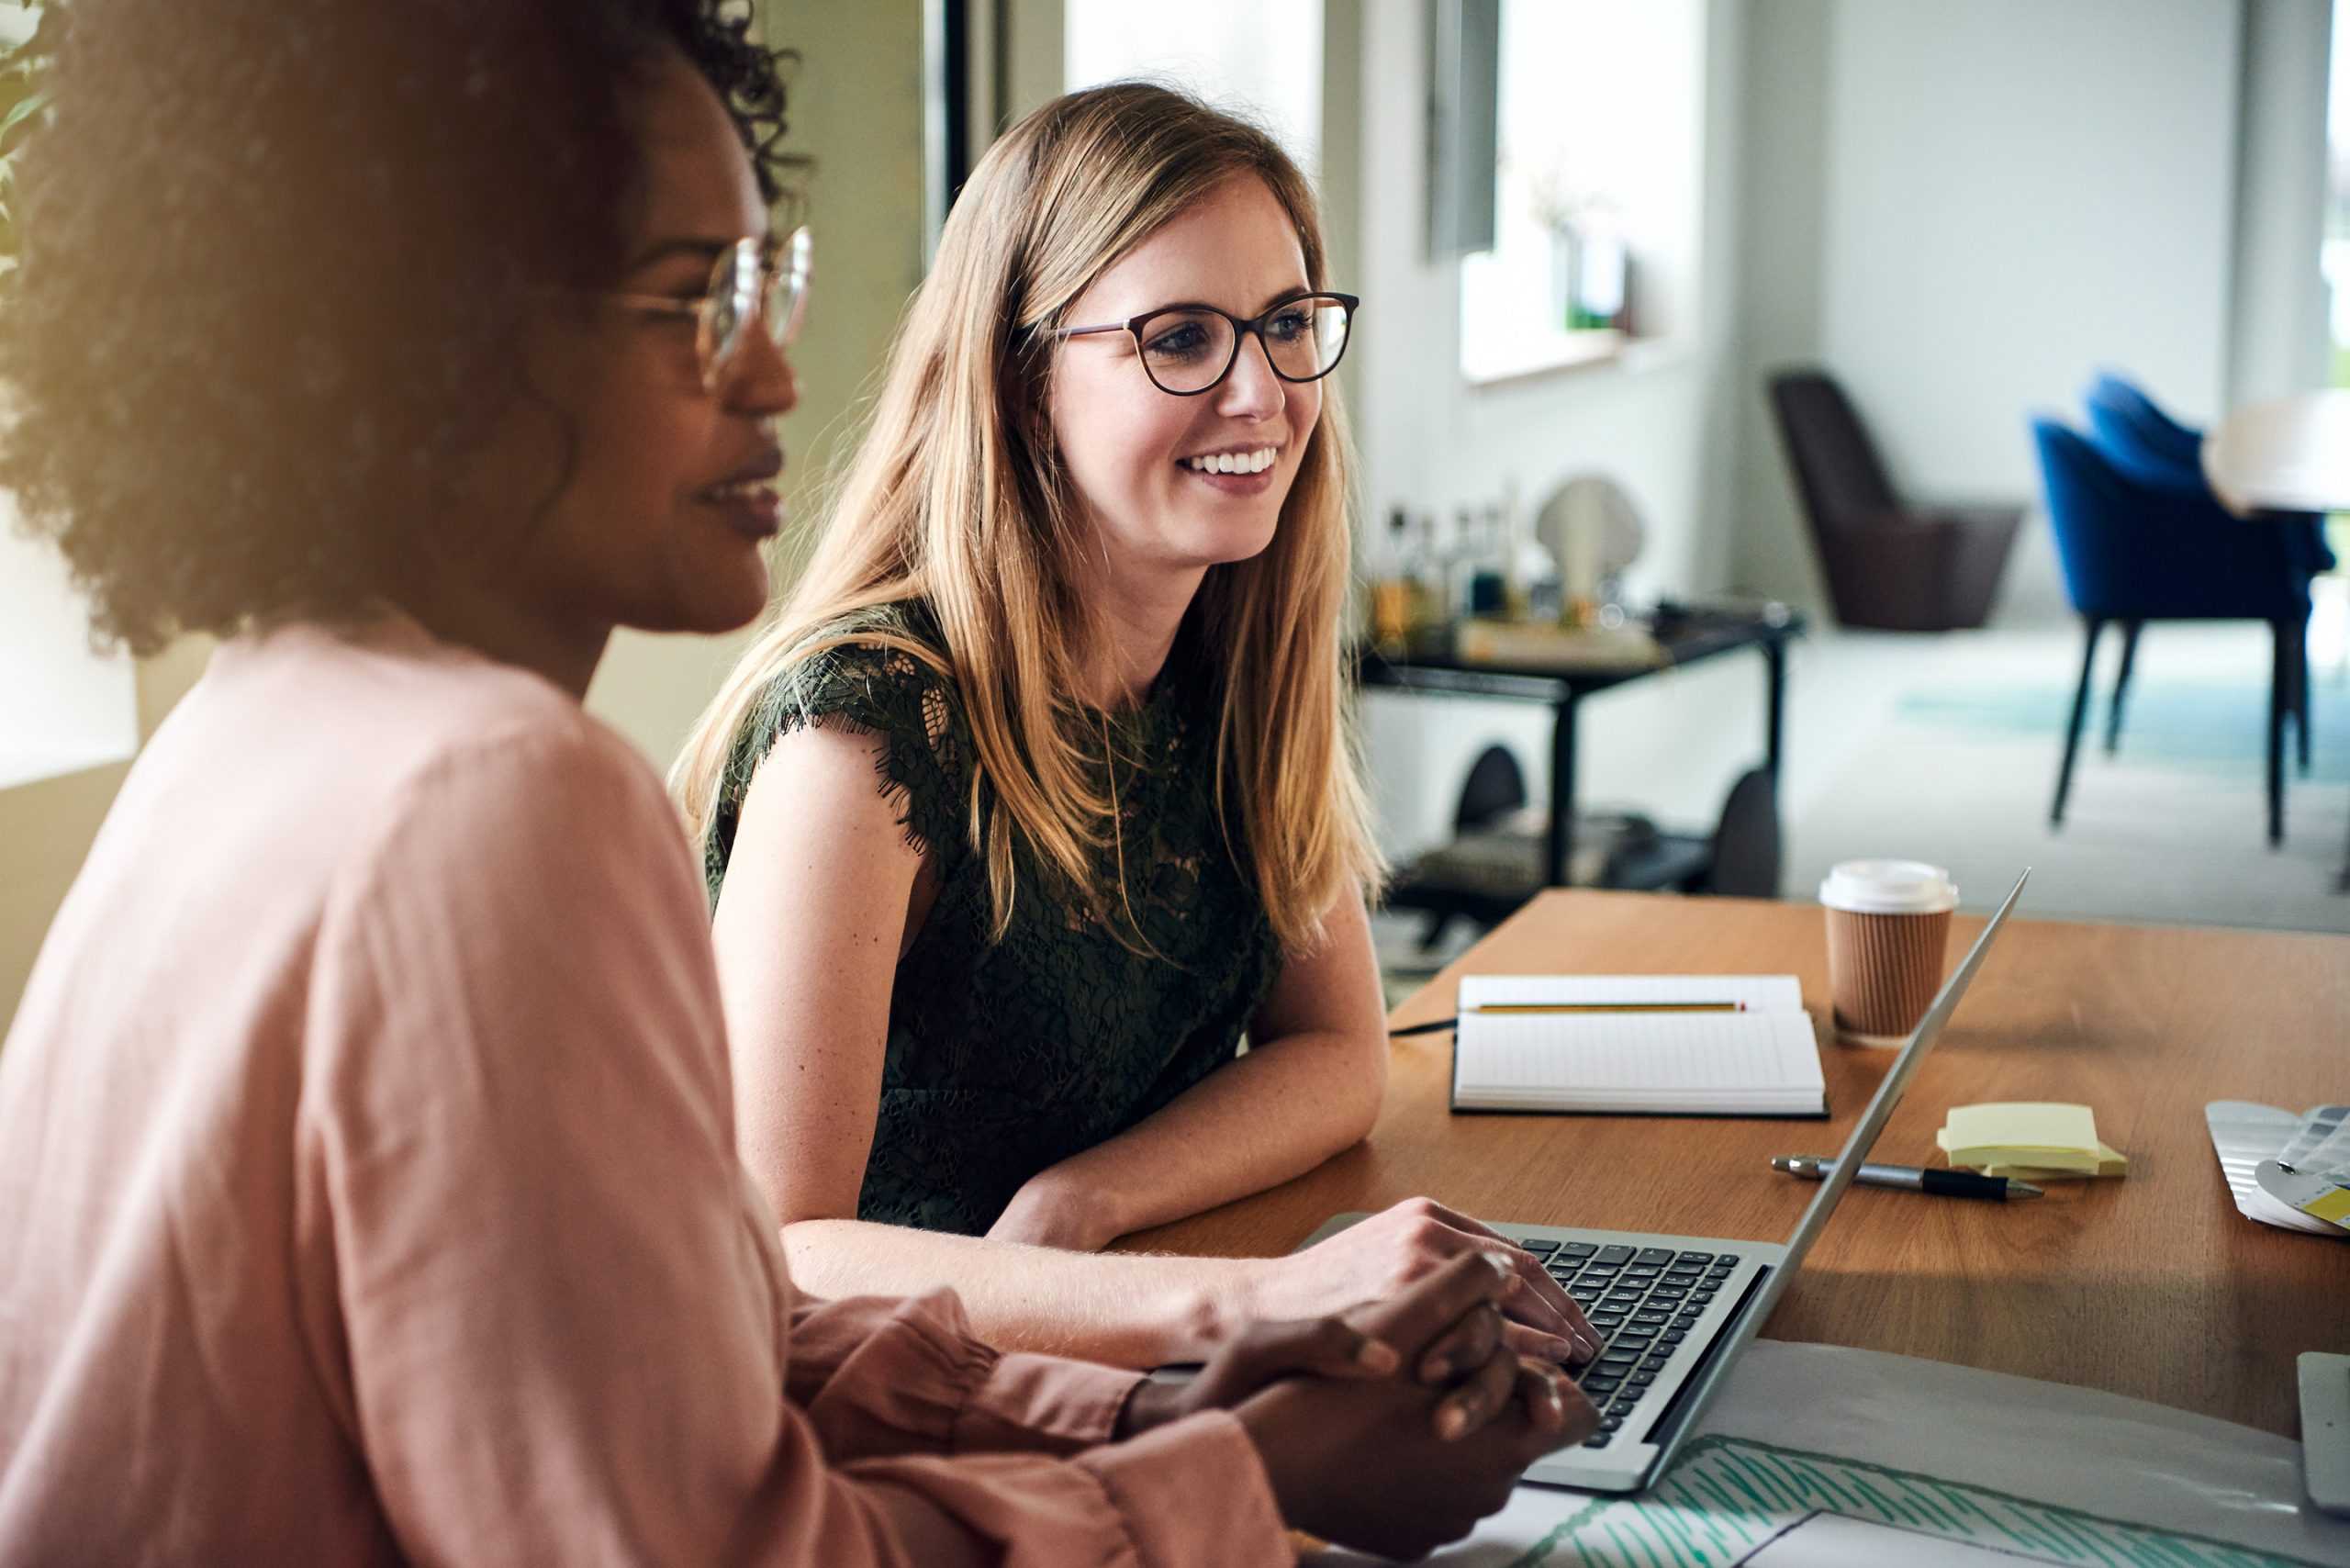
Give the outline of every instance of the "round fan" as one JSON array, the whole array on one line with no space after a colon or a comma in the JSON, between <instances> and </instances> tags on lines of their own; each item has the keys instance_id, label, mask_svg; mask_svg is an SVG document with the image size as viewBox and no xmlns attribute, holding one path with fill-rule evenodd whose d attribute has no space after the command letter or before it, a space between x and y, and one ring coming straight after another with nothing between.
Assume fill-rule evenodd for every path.
<instances>
[{"instance_id":1,"label":"round fan","mask_svg":"<svg viewBox=\"0 0 2350 1568\"><path fill-rule=\"evenodd\" d=\"M1638 558L1645 542L1645 529L1629 494L1617 481L1601 475L1582 475L1567 480L1545 500L1537 516L1536 533L1558 564L1570 593L1589 592L1599 582L1617 577Z\"/></svg>"}]
</instances>

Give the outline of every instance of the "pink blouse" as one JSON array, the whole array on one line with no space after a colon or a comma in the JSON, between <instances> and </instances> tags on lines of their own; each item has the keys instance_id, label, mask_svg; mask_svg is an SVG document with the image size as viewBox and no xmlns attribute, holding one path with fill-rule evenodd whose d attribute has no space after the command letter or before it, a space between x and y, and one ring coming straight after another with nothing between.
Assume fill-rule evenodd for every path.
<instances>
[{"instance_id":1,"label":"pink blouse","mask_svg":"<svg viewBox=\"0 0 2350 1568\"><path fill-rule=\"evenodd\" d=\"M1230 1416L1205 1414L1105 1447L1135 1375L975 1343L953 1296L821 1303L791 1291L774 1224L735 1159L728 1063L702 893L676 816L644 763L554 687L393 622L350 638L304 626L229 643L134 768L51 932L0 1056L0 1562L898 1563L906 1561L874 1488L915 1490L1025 1564L1286 1563L1291 1558L1261 1463Z\"/></svg>"}]
</instances>

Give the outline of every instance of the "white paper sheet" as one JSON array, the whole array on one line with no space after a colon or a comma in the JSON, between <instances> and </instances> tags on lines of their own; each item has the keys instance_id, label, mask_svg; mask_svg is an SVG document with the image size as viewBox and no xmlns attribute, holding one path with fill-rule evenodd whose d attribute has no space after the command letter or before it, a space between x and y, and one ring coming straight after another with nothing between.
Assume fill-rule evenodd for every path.
<instances>
[{"instance_id":1,"label":"white paper sheet","mask_svg":"<svg viewBox=\"0 0 2350 1568\"><path fill-rule=\"evenodd\" d=\"M2340 1135L2341 1118L2327 1119L2325 1113L2336 1107L2317 1107L2304 1117L2277 1107L2246 1102L2217 1101L2206 1104L2207 1124L2222 1172L2240 1211L2250 1218L2273 1226L2342 1238L2350 1232L2299 1212L2262 1189L2257 1177L2258 1167L2287 1150L2302 1157L2327 1141L2329 1133Z\"/></svg>"},{"instance_id":2,"label":"white paper sheet","mask_svg":"<svg viewBox=\"0 0 2350 1568\"><path fill-rule=\"evenodd\" d=\"M1883 1568L1897 1562L1903 1568L2018 1568L2018 1553L1894 1525L1866 1521L1830 1512L1814 1511L1740 1560L1744 1568Z\"/></svg>"},{"instance_id":3,"label":"white paper sheet","mask_svg":"<svg viewBox=\"0 0 2350 1568\"><path fill-rule=\"evenodd\" d=\"M1957 1568L1994 1552L2002 1563L2113 1562L2230 1565L2280 1562L2350 1565L2350 1525L2304 1506L2298 1443L2253 1428L2107 1394L1872 1351L1762 1339L1748 1349L1707 1419L1671 1472L1646 1495L1628 1498L1527 1486L1468 1540L1430 1560L1455 1568L1565 1568L1583 1564L1774 1568L1858 1561ZM1335 1566L1371 1561L1337 1551L1312 1561Z\"/></svg>"},{"instance_id":4,"label":"white paper sheet","mask_svg":"<svg viewBox=\"0 0 2350 1568\"><path fill-rule=\"evenodd\" d=\"M2314 1107L2305 1114L2292 1137L2274 1156L2288 1165L2310 1169L2322 1168L2331 1160L2350 1157L2350 1106L2336 1104Z\"/></svg>"},{"instance_id":5,"label":"white paper sheet","mask_svg":"<svg viewBox=\"0 0 2350 1568\"><path fill-rule=\"evenodd\" d=\"M2350 1237L2350 1105L2332 1104L2310 1110L2298 1132L2274 1159L2263 1162L2255 1173L2262 1193L2299 1214L2325 1222L2340 1234Z\"/></svg>"},{"instance_id":6,"label":"white paper sheet","mask_svg":"<svg viewBox=\"0 0 2350 1568\"><path fill-rule=\"evenodd\" d=\"M1806 1015L1760 1014L1480 1015L1462 1025L1458 1048L1458 1091L1463 1101L1542 1103L1560 1096L1580 1104L1600 1104L1615 1100L1667 1104L1684 1101L1711 1108L1742 1108L1751 1102L1785 1098L1816 1111L1826 1092L1815 1037Z\"/></svg>"}]
</instances>

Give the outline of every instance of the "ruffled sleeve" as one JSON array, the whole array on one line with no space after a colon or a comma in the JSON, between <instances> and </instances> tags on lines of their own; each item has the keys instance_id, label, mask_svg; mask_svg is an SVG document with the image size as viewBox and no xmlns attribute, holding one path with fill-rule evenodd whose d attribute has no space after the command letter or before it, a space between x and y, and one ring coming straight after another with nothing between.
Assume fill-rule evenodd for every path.
<instances>
[{"instance_id":1,"label":"ruffled sleeve","mask_svg":"<svg viewBox=\"0 0 2350 1568\"><path fill-rule=\"evenodd\" d=\"M786 1392L805 1409L835 1463L886 1453L1038 1452L1068 1457L1111 1440L1119 1413L1142 1374L1053 1357L997 1350L976 1340L957 1298L943 1291L914 1298L795 1299L792 1309L790 1365Z\"/></svg>"},{"instance_id":2,"label":"ruffled sleeve","mask_svg":"<svg viewBox=\"0 0 2350 1568\"><path fill-rule=\"evenodd\" d=\"M737 737L705 857L705 871L713 902L722 880L741 803L758 767L778 741L806 727L840 727L878 737L877 786L890 801L908 841L946 874L970 853L968 831L972 745L961 701L951 676L901 644L911 641L936 651L938 640L912 606L878 611L826 630L811 640L821 650L799 659L770 684Z\"/></svg>"}]
</instances>

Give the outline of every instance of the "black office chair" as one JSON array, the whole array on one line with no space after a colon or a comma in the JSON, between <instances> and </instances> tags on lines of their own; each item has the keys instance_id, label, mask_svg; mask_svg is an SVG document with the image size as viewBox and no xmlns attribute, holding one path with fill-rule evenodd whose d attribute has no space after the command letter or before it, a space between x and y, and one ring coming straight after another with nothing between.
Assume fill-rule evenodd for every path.
<instances>
[{"instance_id":1,"label":"black office chair","mask_svg":"<svg viewBox=\"0 0 2350 1568\"><path fill-rule=\"evenodd\" d=\"M1427 913L1419 942L1424 952L1436 949L1455 918L1464 916L1487 928L1528 897L1539 879L1536 848L1520 835L1507 834L1503 824L1528 803L1521 766L1506 746L1488 745L1475 759L1463 784L1456 807L1453 838L1406 865L1389 893L1392 906L1422 908Z\"/></svg>"},{"instance_id":2,"label":"black office chair","mask_svg":"<svg viewBox=\"0 0 2350 1568\"><path fill-rule=\"evenodd\" d=\"M1704 894L1778 899L1784 857L1774 780L1767 769L1758 767L1740 775L1729 793L1712 843L1712 853L1707 872L1684 890Z\"/></svg>"},{"instance_id":3,"label":"black office chair","mask_svg":"<svg viewBox=\"0 0 2350 1568\"><path fill-rule=\"evenodd\" d=\"M1463 785L1455 819L1455 837L1404 866L1389 894L1390 908L1424 910L1428 917L1420 940L1424 950L1436 948L1455 917L1490 927L1541 890L1544 834L1514 819L1528 802L1522 770L1510 751L1493 745L1476 758ZM1628 812L1594 812L1578 816L1577 838L1592 883L1602 888L1661 889L1729 896L1776 898L1784 862L1774 782L1768 770L1757 766L1736 778L1711 835L1662 832L1645 814Z\"/></svg>"},{"instance_id":4,"label":"black office chair","mask_svg":"<svg viewBox=\"0 0 2350 1568\"><path fill-rule=\"evenodd\" d=\"M1456 811L1455 833L1463 834L1490 827L1509 813L1524 807L1528 800L1521 769L1512 753L1502 745L1490 745L1476 758L1463 785Z\"/></svg>"},{"instance_id":5,"label":"black office chair","mask_svg":"<svg viewBox=\"0 0 2350 1568\"><path fill-rule=\"evenodd\" d=\"M1822 370L1798 369L1774 373L1768 390L1796 484L1839 622L1849 626L1928 633L1984 625L2023 512L2021 504L1917 506L1896 493L1868 432L1837 382Z\"/></svg>"}]
</instances>

